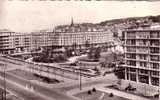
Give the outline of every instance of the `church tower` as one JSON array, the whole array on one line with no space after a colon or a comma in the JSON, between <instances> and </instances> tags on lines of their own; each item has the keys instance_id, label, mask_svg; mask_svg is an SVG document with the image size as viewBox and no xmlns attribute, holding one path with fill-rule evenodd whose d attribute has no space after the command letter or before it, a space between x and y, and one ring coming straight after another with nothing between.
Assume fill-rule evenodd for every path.
<instances>
[{"instance_id":1,"label":"church tower","mask_svg":"<svg viewBox=\"0 0 160 100\"><path fill-rule=\"evenodd\" d=\"M73 16L71 19L71 25L69 26L74 26Z\"/></svg>"}]
</instances>

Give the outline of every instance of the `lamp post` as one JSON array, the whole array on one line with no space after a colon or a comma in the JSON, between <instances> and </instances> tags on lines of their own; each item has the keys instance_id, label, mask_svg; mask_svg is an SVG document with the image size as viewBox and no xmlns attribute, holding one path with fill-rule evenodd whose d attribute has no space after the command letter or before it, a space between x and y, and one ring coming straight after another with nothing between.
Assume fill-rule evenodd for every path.
<instances>
[{"instance_id":1,"label":"lamp post","mask_svg":"<svg viewBox=\"0 0 160 100\"><path fill-rule=\"evenodd\" d=\"M82 90L82 76L81 71L81 67L80 63L76 62L78 63L79 66L80 64L79 69L79 82L80 90Z\"/></svg>"},{"instance_id":2,"label":"lamp post","mask_svg":"<svg viewBox=\"0 0 160 100\"><path fill-rule=\"evenodd\" d=\"M81 70L81 65L80 68L80 74L79 72L80 78L80 90L82 90L82 81Z\"/></svg>"}]
</instances>

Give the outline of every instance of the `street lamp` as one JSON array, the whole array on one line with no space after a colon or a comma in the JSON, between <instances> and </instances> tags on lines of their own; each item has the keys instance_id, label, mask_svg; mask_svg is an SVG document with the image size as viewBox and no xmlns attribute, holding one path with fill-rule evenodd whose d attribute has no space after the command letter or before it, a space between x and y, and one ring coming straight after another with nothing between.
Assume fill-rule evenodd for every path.
<instances>
[{"instance_id":1,"label":"street lamp","mask_svg":"<svg viewBox=\"0 0 160 100\"><path fill-rule=\"evenodd\" d=\"M81 70L81 65L79 69L80 69L80 74L79 72L80 78L80 90L82 90L82 81Z\"/></svg>"},{"instance_id":2,"label":"street lamp","mask_svg":"<svg viewBox=\"0 0 160 100\"><path fill-rule=\"evenodd\" d=\"M79 80L80 90L82 90L82 76L81 71L81 67L80 63L77 62L78 65L80 65L79 68Z\"/></svg>"}]
</instances>

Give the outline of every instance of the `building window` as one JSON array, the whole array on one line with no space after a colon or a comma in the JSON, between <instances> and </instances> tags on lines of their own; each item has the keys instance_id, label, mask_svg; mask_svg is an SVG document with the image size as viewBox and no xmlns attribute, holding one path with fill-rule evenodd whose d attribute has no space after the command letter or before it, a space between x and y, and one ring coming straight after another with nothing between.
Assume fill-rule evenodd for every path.
<instances>
[{"instance_id":1,"label":"building window","mask_svg":"<svg viewBox=\"0 0 160 100\"><path fill-rule=\"evenodd\" d=\"M151 84L157 86L159 86L159 79L154 77L152 77L151 80Z\"/></svg>"},{"instance_id":2,"label":"building window","mask_svg":"<svg viewBox=\"0 0 160 100\"><path fill-rule=\"evenodd\" d=\"M155 76L159 76L159 72L155 71L153 71L152 70L151 75Z\"/></svg>"},{"instance_id":3,"label":"building window","mask_svg":"<svg viewBox=\"0 0 160 100\"><path fill-rule=\"evenodd\" d=\"M137 49L137 52L144 53L148 53L148 49L147 48L143 48L141 47Z\"/></svg>"},{"instance_id":4,"label":"building window","mask_svg":"<svg viewBox=\"0 0 160 100\"><path fill-rule=\"evenodd\" d=\"M140 38L144 39L147 39L149 36L150 35L145 32L142 32L136 35L138 39L139 38L142 39Z\"/></svg>"},{"instance_id":5,"label":"building window","mask_svg":"<svg viewBox=\"0 0 160 100\"><path fill-rule=\"evenodd\" d=\"M127 61L127 65L136 66L136 61Z\"/></svg>"},{"instance_id":6,"label":"building window","mask_svg":"<svg viewBox=\"0 0 160 100\"><path fill-rule=\"evenodd\" d=\"M159 69L159 64L157 63L152 63L150 64L151 68L155 69Z\"/></svg>"},{"instance_id":7,"label":"building window","mask_svg":"<svg viewBox=\"0 0 160 100\"><path fill-rule=\"evenodd\" d=\"M149 84L149 80L148 76L139 75L139 82L145 83Z\"/></svg>"},{"instance_id":8,"label":"building window","mask_svg":"<svg viewBox=\"0 0 160 100\"><path fill-rule=\"evenodd\" d=\"M126 43L128 45L136 45L136 41L134 40L127 40Z\"/></svg>"},{"instance_id":9,"label":"building window","mask_svg":"<svg viewBox=\"0 0 160 100\"><path fill-rule=\"evenodd\" d=\"M159 61L159 56L157 55L151 55L150 58L151 61Z\"/></svg>"},{"instance_id":10,"label":"building window","mask_svg":"<svg viewBox=\"0 0 160 100\"><path fill-rule=\"evenodd\" d=\"M147 45L147 41L145 40L139 40L138 42L137 40L137 45L142 46L146 46Z\"/></svg>"},{"instance_id":11,"label":"building window","mask_svg":"<svg viewBox=\"0 0 160 100\"><path fill-rule=\"evenodd\" d=\"M136 81L136 74L130 74L130 80L132 81Z\"/></svg>"},{"instance_id":12,"label":"building window","mask_svg":"<svg viewBox=\"0 0 160 100\"><path fill-rule=\"evenodd\" d=\"M127 47L127 52L136 52L136 48L132 47Z\"/></svg>"},{"instance_id":13,"label":"building window","mask_svg":"<svg viewBox=\"0 0 160 100\"><path fill-rule=\"evenodd\" d=\"M147 63L145 62L140 62L140 67L147 67Z\"/></svg>"},{"instance_id":14,"label":"building window","mask_svg":"<svg viewBox=\"0 0 160 100\"><path fill-rule=\"evenodd\" d=\"M148 74L148 71L146 70L141 69L140 71L139 69L139 74Z\"/></svg>"},{"instance_id":15,"label":"building window","mask_svg":"<svg viewBox=\"0 0 160 100\"><path fill-rule=\"evenodd\" d=\"M159 36L158 37L158 32L151 32L150 34L150 38L158 38Z\"/></svg>"},{"instance_id":16,"label":"building window","mask_svg":"<svg viewBox=\"0 0 160 100\"><path fill-rule=\"evenodd\" d=\"M150 53L159 53L159 48L150 48Z\"/></svg>"},{"instance_id":17,"label":"building window","mask_svg":"<svg viewBox=\"0 0 160 100\"><path fill-rule=\"evenodd\" d=\"M146 60L147 56L143 54L140 54L139 57L139 59L144 60Z\"/></svg>"},{"instance_id":18,"label":"building window","mask_svg":"<svg viewBox=\"0 0 160 100\"><path fill-rule=\"evenodd\" d=\"M129 38L134 39L136 38L136 35L131 32L132 33L128 32L130 33L127 33L127 38L131 39Z\"/></svg>"},{"instance_id":19,"label":"building window","mask_svg":"<svg viewBox=\"0 0 160 100\"><path fill-rule=\"evenodd\" d=\"M130 68L130 72L136 72L136 69L134 68Z\"/></svg>"},{"instance_id":20,"label":"building window","mask_svg":"<svg viewBox=\"0 0 160 100\"><path fill-rule=\"evenodd\" d=\"M150 43L151 46L159 46L159 40L151 40Z\"/></svg>"},{"instance_id":21,"label":"building window","mask_svg":"<svg viewBox=\"0 0 160 100\"><path fill-rule=\"evenodd\" d=\"M126 54L127 58L136 59L136 54L127 54L127 56Z\"/></svg>"}]
</instances>

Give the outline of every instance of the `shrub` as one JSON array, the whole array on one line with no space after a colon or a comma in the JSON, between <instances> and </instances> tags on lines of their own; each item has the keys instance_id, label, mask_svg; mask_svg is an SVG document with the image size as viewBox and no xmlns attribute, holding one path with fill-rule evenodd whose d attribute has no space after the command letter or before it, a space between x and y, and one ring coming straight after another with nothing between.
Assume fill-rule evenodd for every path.
<instances>
[{"instance_id":1,"label":"shrub","mask_svg":"<svg viewBox=\"0 0 160 100\"><path fill-rule=\"evenodd\" d=\"M92 91L95 92L96 92L96 88L93 88Z\"/></svg>"},{"instance_id":2,"label":"shrub","mask_svg":"<svg viewBox=\"0 0 160 100\"><path fill-rule=\"evenodd\" d=\"M89 90L88 93L90 96L92 94L91 90Z\"/></svg>"},{"instance_id":3,"label":"shrub","mask_svg":"<svg viewBox=\"0 0 160 100\"><path fill-rule=\"evenodd\" d=\"M114 96L112 92L111 94L110 92L109 97L113 97Z\"/></svg>"}]
</instances>

